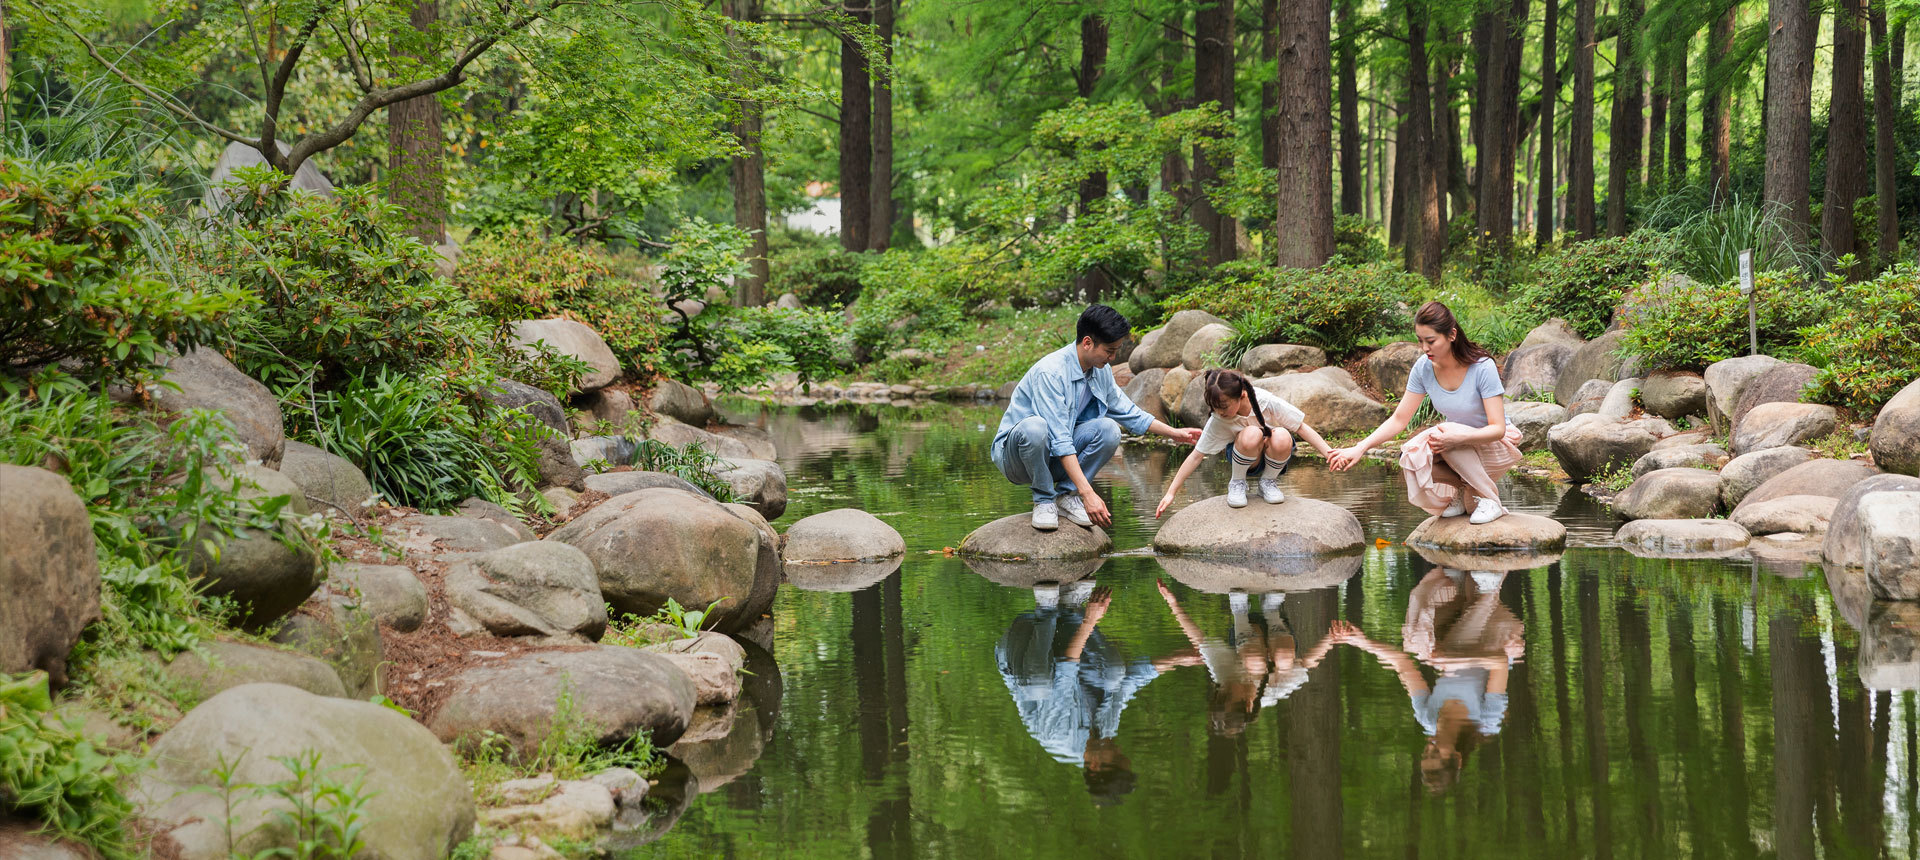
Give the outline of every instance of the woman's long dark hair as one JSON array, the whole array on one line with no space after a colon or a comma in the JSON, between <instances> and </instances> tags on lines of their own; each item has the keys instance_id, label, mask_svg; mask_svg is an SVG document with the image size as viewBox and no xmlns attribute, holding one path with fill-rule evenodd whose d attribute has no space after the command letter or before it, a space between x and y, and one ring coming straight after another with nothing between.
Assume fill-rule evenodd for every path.
<instances>
[{"instance_id":1,"label":"woman's long dark hair","mask_svg":"<svg viewBox=\"0 0 1920 860\"><path fill-rule=\"evenodd\" d=\"M1207 370L1204 375L1205 386L1204 391L1205 402L1211 410L1220 411L1243 395L1249 399L1253 414L1261 429L1263 438L1271 438L1271 429L1266 423L1252 383L1242 374L1235 370L1215 368Z\"/></svg>"},{"instance_id":2,"label":"woman's long dark hair","mask_svg":"<svg viewBox=\"0 0 1920 860\"><path fill-rule=\"evenodd\" d=\"M1453 314L1447 306L1438 301L1429 301L1420 307L1414 318L1415 324L1427 326L1442 336L1451 335L1455 336L1451 344L1451 351L1455 359L1465 366L1470 366L1483 358L1492 358L1490 351L1472 341L1458 324Z\"/></svg>"}]
</instances>

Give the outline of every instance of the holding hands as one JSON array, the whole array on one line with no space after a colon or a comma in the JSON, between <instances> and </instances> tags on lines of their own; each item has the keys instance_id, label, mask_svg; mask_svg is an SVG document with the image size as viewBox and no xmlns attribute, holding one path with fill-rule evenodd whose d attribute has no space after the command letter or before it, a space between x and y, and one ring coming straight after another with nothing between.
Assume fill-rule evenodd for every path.
<instances>
[{"instance_id":1,"label":"holding hands","mask_svg":"<svg viewBox=\"0 0 1920 860\"><path fill-rule=\"evenodd\" d=\"M1349 448L1331 450L1328 456L1329 468L1335 471L1345 471L1365 457L1366 451L1362 446L1357 445Z\"/></svg>"}]
</instances>

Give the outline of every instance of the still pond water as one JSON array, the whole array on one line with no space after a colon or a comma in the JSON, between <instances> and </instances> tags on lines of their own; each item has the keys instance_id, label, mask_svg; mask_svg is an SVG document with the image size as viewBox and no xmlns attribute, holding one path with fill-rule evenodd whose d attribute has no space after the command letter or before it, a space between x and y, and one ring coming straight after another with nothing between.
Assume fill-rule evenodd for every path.
<instances>
[{"instance_id":1,"label":"still pond water","mask_svg":"<svg viewBox=\"0 0 1920 860\"><path fill-rule=\"evenodd\" d=\"M1111 597L1098 626L1085 624L1093 586L1039 588L941 554L981 523L1025 509L1026 490L1000 478L985 454L1000 411L991 407L736 409L733 420L766 425L779 443L792 501L780 524L835 507L861 507L900 530L909 552L899 570L819 591L782 586L770 649L779 671L758 667L756 732L697 763L696 791L665 836L624 856L941 857L1916 857L1915 693L1868 691L1858 680L1859 635L1838 615L1818 568L1778 569L1747 562L1641 560L1608 545L1614 524L1604 507L1551 481L1511 477L1502 488L1511 508L1560 518L1572 548L1554 565L1503 574L1440 570L1398 543L1421 519L1386 463L1336 475L1305 459L1284 478L1287 491L1349 507L1375 540L1358 574L1334 587L1239 598L1151 557L1152 507L1181 454L1131 445L1097 479L1116 513L1115 556L1075 571ZM1224 490L1225 467L1215 458L1192 480L1180 505ZM1084 631L1078 665L1065 661Z\"/></svg>"}]
</instances>

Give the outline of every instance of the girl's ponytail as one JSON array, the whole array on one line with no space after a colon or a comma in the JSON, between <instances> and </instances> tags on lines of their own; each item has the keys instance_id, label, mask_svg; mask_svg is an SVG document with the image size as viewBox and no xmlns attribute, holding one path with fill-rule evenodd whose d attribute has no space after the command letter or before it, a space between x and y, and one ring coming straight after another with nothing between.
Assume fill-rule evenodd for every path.
<instances>
[{"instance_id":1,"label":"girl's ponytail","mask_svg":"<svg viewBox=\"0 0 1920 860\"><path fill-rule=\"evenodd\" d=\"M1243 395L1247 397L1254 417L1260 428L1263 438L1270 439L1273 431L1266 423L1252 383L1240 372L1229 369L1213 368L1204 373L1204 397L1209 409L1220 411Z\"/></svg>"}]
</instances>

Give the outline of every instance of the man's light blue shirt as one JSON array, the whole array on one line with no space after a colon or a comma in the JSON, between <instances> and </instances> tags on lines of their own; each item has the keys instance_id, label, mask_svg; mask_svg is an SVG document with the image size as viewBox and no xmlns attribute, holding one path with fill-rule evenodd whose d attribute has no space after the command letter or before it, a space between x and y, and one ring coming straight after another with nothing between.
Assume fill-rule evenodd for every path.
<instances>
[{"instance_id":1,"label":"man's light blue shirt","mask_svg":"<svg viewBox=\"0 0 1920 860\"><path fill-rule=\"evenodd\" d=\"M1034 364L1017 385L994 439L996 446L1022 421L1030 417L1039 417L1047 423L1049 434L1049 456L1062 457L1076 453L1072 440L1073 429L1080 424L1101 417L1112 417L1128 434L1145 434L1154 419L1131 401L1116 384L1111 368L1105 366L1082 372L1075 344L1069 344ZM1090 395L1082 406L1080 386Z\"/></svg>"}]
</instances>

